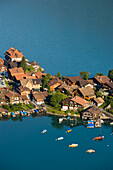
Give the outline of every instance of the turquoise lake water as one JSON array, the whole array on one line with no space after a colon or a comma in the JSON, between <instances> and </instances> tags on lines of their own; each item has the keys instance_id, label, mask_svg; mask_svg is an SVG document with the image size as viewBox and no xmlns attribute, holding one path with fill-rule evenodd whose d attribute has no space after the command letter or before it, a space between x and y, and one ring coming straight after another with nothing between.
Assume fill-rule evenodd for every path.
<instances>
[{"instance_id":1,"label":"turquoise lake water","mask_svg":"<svg viewBox=\"0 0 113 170\"><path fill-rule=\"evenodd\" d=\"M91 73L91 76L95 75L97 72L101 72L107 74L110 69L113 69L113 7L113 0L72 0L7 0L0 0L0 56L4 57L3 53L7 50L12 46L22 51L26 58L30 60L36 60L41 66L45 68L45 71L55 75L59 70L62 75L71 75L78 76L80 71L87 71Z\"/></svg>"},{"instance_id":2,"label":"turquoise lake water","mask_svg":"<svg viewBox=\"0 0 113 170\"><path fill-rule=\"evenodd\" d=\"M101 130L102 134L105 137L103 141L93 141L93 138L100 134L100 128L88 129L82 125L79 120L77 126L72 127L72 132L68 134L65 133L68 128L69 127L64 124L59 125L57 121L57 117L50 117L46 116L42 117L35 117L29 116L31 117L25 117L20 119L16 121L10 119L6 121L0 121L0 169L3 170L46 170L44 169L51 170L64 170L62 169L69 170L87 170L113 170L113 163L112 165L113 158L113 135L110 134L113 132L113 127L106 124L102 126ZM86 149L95 149L96 153L90 154L86 153ZM78 143L78 147L74 148L69 148L68 145L73 143ZM56 137L64 136L64 140L60 141L55 141ZM46 128L47 129L47 133L41 135L41 131Z\"/></svg>"}]
</instances>

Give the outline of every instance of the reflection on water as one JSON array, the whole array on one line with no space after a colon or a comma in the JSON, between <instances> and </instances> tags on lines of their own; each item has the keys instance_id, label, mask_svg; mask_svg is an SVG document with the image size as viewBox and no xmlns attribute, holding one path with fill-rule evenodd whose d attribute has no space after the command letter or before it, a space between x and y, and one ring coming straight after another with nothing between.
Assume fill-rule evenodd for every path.
<instances>
[{"instance_id":1,"label":"reflection on water","mask_svg":"<svg viewBox=\"0 0 113 170\"><path fill-rule=\"evenodd\" d=\"M51 124L54 128L58 129L62 129L64 126L65 125L71 128L74 127L83 125L83 126L87 127L87 120L83 120L80 118L75 118L75 117L72 119L71 120L64 118L62 123L59 123L59 118L61 117L52 115L47 115L44 113L38 114L34 113L30 115L30 117L35 118L47 116L51 118ZM25 120L23 119L27 119L27 116L23 116L25 117L19 115L19 116L14 117L4 116L0 118L1 121L8 121L10 119L13 121L19 121L21 122ZM111 121L108 120L104 121L104 124L105 128L109 128L110 124L110 122ZM113 127L112 125L111 130L112 130L111 133L113 133Z\"/></svg>"}]
</instances>

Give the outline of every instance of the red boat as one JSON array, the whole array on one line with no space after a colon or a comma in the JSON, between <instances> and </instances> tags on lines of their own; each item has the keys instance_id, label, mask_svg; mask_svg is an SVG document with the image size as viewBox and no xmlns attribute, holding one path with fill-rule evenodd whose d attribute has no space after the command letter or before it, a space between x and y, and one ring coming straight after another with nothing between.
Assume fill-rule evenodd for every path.
<instances>
[{"instance_id":1,"label":"red boat","mask_svg":"<svg viewBox=\"0 0 113 170\"><path fill-rule=\"evenodd\" d=\"M100 136L102 135L99 136L94 138L93 140L99 141L105 138L103 137L105 136Z\"/></svg>"}]
</instances>

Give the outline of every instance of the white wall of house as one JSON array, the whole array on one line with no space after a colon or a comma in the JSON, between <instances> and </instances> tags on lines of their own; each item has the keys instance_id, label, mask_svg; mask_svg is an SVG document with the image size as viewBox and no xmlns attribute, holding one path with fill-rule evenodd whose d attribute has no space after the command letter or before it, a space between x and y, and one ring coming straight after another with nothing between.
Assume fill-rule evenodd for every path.
<instances>
[{"instance_id":1,"label":"white wall of house","mask_svg":"<svg viewBox=\"0 0 113 170\"><path fill-rule=\"evenodd\" d=\"M87 87L91 87L93 90L93 85L89 84L88 84L84 87L86 88Z\"/></svg>"},{"instance_id":2,"label":"white wall of house","mask_svg":"<svg viewBox=\"0 0 113 170\"><path fill-rule=\"evenodd\" d=\"M22 60L22 58L11 58L11 61L21 62Z\"/></svg>"},{"instance_id":3,"label":"white wall of house","mask_svg":"<svg viewBox=\"0 0 113 170\"><path fill-rule=\"evenodd\" d=\"M67 111L68 110L68 106L62 106L61 110L63 111Z\"/></svg>"}]
</instances>

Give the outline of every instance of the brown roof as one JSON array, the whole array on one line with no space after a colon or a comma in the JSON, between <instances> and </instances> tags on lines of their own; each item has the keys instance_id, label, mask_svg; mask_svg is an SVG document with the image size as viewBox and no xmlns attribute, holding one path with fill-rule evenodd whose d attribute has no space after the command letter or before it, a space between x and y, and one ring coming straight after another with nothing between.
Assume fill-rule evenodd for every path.
<instances>
[{"instance_id":1,"label":"brown roof","mask_svg":"<svg viewBox=\"0 0 113 170\"><path fill-rule=\"evenodd\" d=\"M100 103L104 103L104 100L100 97L92 99L97 103L100 104Z\"/></svg>"},{"instance_id":2,"label":"brown roof","mask_svg":"<svg viewBox=\"0 0 113 170\"><path fill-rule=\"evenodd\" d=\"M50 86L54 85L55 84L59 83L59 85L65 84L63 82L63 81L56 77L52 79L52 81L51 79L47 85Z\"/></svg>"},{"instance_id":3,"label":"brown roof","mask_svg":"<svg viewBox=\"0 0 113 170\"><path fill-rule=\"evenodd\" d=\"M17 92L13 91L6 91L8 92L4 95L10 98L11 97L17 97L15 96L19 97L20 96Z\"/></svg>"},{"instance_id":4,"label":"brown roof","mask_svg":"<svg viewBox=\"0 0 113 170\"><path fill-rule=\"evenodd\" d=\"M39 93L34 93L33 95L35 99L39 101L43 101L46 96L47 98L48 93L46 92L47 93L43 92L37 92Z\"/></svg>"},{"instance_id":5,"label":"brown roof","mask_svg":"<svg viewBox=\"0 0 113 170\"><path fill-rule=\"evenodd\" d=\"M25 95L21 95L21 96L24 101L27 100L28 102L29 98Z\"/></svg>"},{"instance_id":6,"label":"brown roof","mask_svg":"<svg viewBox=\"0 0 113 170\"><path fill-rule=\"evenodd\" d=\"M89 80L80 80L79 82L79 86L85 86L89 84L93 85L92 81L91 80L87 81Z\"/></svg>"},{"instance_id":7,"label":"brown roof","mask_svg":"<svg viewBox=\"0 0 113 170\"><path fill-rule=\"evenodd\" d=\"M62 84L62 85L57 88L60 89L64 89L70 92L74 92L72 91L78 88L78 85L76 85L70 86L65 83Z\"/></svg>"},{"instance_id":8,"label":"brown roof","mask_svg":"<svg viewBox=\"0 0 113 170\"><path fill-rule=\"evenodd\" d=\"M84 79L79 76L73 77L72 76L68 78L71 82L75 83L81 80L82 80Z\"/></svg>"},{"instance_id":9,"label":"brown roof","mask_svg":"<svg viewBox=\"0 0 113 170\"><path fill-rule=\"evenodd\" d=\"M85 88L79 88L79 90L85 98L85 96L91 97L94 97L95 96L94 91L91 87L85 87L87 88L83 87Z\"/></svg>"},{"instance_id":10,"label":"brown roof","mask_svg":"<svg viewBox=\"0 0 113 170\"><path fill-rule=\"evenodd\" d=\"M20 86L18 87L19 91L19 92L28 91L29 91L31 90L27 87Z\"/></svg>"},{"instance_id":11,"label":"brown roof","mask_svg":"<svg viewBox=\"0 0 113 170\"><path fill-rule=\"evenodd\" d=\"M113 88L113 82L107 82L106 85L110 87L112 90Z\"/></svg>"},{"instance_id":12,"label":"brown roof","mask_svg":"<svg viewBox=\"0 0 113 170\"><path fill-rule=\"evenodd\" d=\"M22 67L17 68L16 66L15 68L13 68L9 69L9 73L10 72L12 76L18 75L22 74L20 75L24 74L24 71Z\"/></svg>"},{"instance_id":13,"label":"brown roof","mask_svg":"<svg viewBox=\"0 0 113 170\"><path fill-rule=\"evenodd\" d=\"M20 51L12 47L10 49L6 51L5 55L9 56L11 58L22 58L23 57L23 53Z\"/></svg>"},{"instance_id":14,"label":"brown roof","mask_svg":"<svg viewBox=\"0 0 113 170\"><path fill-rule=\"evenodd\" d=\"M101 84L110 82L109 76L108 78L106 75L101 76L97 75L93 78L95 78L95 80Z\"/></svg>"},{"instance_id":15,"label":"brown roof","mask_svg":"<svg viewBox=\"0 0 113 170\"><path fill-rule=\"evenodd\" d=\"M4 64L4 61L1 57L0 60L0 64Z\"/></svg>"},{"instance_id":16,"label":"brown roof","mask_svg":"<svg viewBox=\"0 0 113 170\"><path fill-rule=\"evenodd\" d=\"M8 112L9 111L5 109L0 107L0 113L4 112Z\"/></svg>"},{"instance_id":17,"label":"brown roof","mask_svg":"<svg viewBox=\"0 0 113 170\"><path fill-rule=\"evenodd\" d=\"M89 102L85 100L78 96L75 96L75 97L71 99L73 101L83 106L84 106L89 103Z\"/></svg>"}]
</instances>

